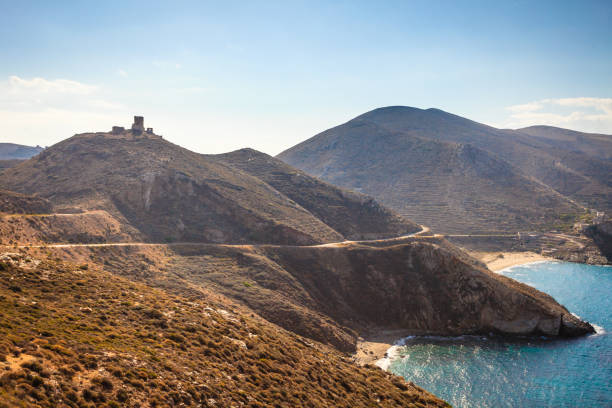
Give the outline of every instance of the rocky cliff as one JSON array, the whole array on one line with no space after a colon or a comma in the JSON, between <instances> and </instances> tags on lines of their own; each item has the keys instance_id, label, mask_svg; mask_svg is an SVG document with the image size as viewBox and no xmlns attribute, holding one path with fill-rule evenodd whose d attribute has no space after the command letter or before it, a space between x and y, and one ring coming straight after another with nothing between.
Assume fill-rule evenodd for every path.
<instances>
[{"instance_id":1,"label":"rocky cliff","mask_svg":"<svg viewBox=\"0 0 612 408\"><path fill-rule=\"evenodd\" d=\"M47 255L0 253L0 407L256 407L416 407L449 407L447 403L415 385L372 366L359 367L338 351L321 344L315 344L271 324L225 298L202 288L179 295L112 275L92 263L75 264L47 259Z\"/></svg>"},{"instance_id":2,"label":"rocky cliff","mask_svg":"<svg viewBox=\"0 0 612 408\"><path fill-rule=\"evenodd\" d=\"M93 249L91 258L103 260L105 267L115 273L147 280L151 284L180 291L193 286L211 288L247 306L266 319L286 329L345 351L353 351L359 335L374 330L399 329L416 334L457 335L464 334L488 334L561 337L582 335L593 332L592 327L576 318L566 309L549 296L530 287L490 272L480 263L441 238L409 238L391 242L379 242L374 245L355 243L307 247L287 246L222 246L174 245L167 248L164 267L152 271L150 265L159 265L159 261L138 263L140 256L137 248L107 249Z\"/></svg>"},{"instance_id":3,"label":"rocky cliff","mask_svg":"<svg viewBox=\"0 0 612 408\"><path fill-rule=\"evenodd\" d=\"M586 228L584 232L585 234L593 239L593 241L600 251L607 259L608 263L612 264L612 221L608 221L597 224L591 225Z\"/></svg>"}]
</instances>

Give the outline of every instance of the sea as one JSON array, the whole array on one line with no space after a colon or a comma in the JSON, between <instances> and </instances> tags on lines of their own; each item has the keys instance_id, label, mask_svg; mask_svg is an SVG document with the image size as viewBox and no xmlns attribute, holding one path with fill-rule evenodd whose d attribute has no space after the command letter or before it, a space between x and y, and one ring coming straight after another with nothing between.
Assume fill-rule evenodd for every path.
<instances>
[{"instance_id":1,"label":"sea","mask_svg":"<svg viewBox=\"0 0 612 408\"><path fill-rule=\"evenodd\" d=\"M581 338L560 340L548 338L508 340L475 336L465 336L452 338L432 337L408 337L389 351L390 359L382 363L383 367L432 392L457 407L612 407L612 267L546 261L516 266L499 271L504 275L525 283L551 295L572 312L593 324L598 333Z\"/></svg>"}]
</instances>

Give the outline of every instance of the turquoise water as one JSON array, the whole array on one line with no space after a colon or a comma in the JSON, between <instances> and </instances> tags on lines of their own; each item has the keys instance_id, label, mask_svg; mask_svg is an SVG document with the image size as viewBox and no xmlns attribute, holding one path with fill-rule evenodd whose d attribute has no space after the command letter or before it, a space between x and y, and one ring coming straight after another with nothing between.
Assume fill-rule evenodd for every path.
<instances>
[{"instance_id":1,"label":"turquoise water","mask_svg":"<svg viewBox=\"0 0 612 408\"><path fill-rule=\"evenodd\" d=\"M612 335L606 331L612 332L612 268L559 262L545 262L514 267L502 271L504 275L526 283L548 293L571 311L596 326L598 334L571 340L535 340L507 341L472 337L449 338L417 337L406 340L406 345L397 349L389 369L445 399L457 407L612 407Z\"/></svg>"}]
</instances>

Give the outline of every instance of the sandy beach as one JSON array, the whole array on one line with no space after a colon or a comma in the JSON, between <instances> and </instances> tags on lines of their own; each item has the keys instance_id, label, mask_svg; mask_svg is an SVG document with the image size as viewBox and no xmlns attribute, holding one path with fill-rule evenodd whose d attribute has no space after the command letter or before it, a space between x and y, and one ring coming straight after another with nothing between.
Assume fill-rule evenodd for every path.
<instances>
[{"instance_id":1,"label":"sandy beach","mask_svg":"<svg viewBox=\"0 0 612 408\"><path fill-rule=\"evenodd\" d=\"M374 335L368 336L359 341L357 345L357 351L354 356L356 362L361 365L369 364L373 364L384 357L388 349L399 339L409 336L411 333L404 330L385 330Z\"/></svg>"},{"instance_id":2,"label":"sandy beach","mask_svg":"<svg viewBox=\"0 0 612 408\"><path fill-rule=\"evenodd\" d=\"M470 252L471 255L485 263L490 270L496 272L509 267L538 261L553 260L555 258L548 257L532 252Z\"/></svg>"}]
</instances>

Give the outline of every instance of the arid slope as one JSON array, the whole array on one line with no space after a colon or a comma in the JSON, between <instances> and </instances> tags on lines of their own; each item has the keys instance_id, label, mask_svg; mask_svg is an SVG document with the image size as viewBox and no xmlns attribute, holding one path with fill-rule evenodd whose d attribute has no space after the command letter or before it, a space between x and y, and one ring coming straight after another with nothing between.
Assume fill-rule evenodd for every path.
<instances>
[{"instance_id":1,"label":"arid slope","mask_svg":"<svg viewBox=\"0 0 612 408\"><path fill-rule=\"evenodd\" d=\"M201 155L179 147L156 136L138 137L95 133L74 136L47 149L40 155L2 172L0 185L24 193L36 193L48 199L60 210L104 210L151 241L157 242L196 241L201 242L307 244L341 241L346 237L377 236L391 236L415 231L416 225L403 220L364 197L347 194L343 199L314 205L314 198L306 200L293 199L284 194L297 191L299 186L286 185L279 191L265 181L240 169L217 157ZM338 189L321 182L316 192L328 196L341 195Z\"/></svg>"},{"instance_id":2,"label":"arid slope","mask_svg":"<svg viewBox=\"0 0 612 408\"><path fill-rule=\"evenodd\" d=\"M349 239L353 240L368 239L376 239L386 237L394 237L418 231L419 226L397 215L388 209L382 206L370 197L338 188L328 183L324 182L288 165L280 160L252 149L242 149L230 153L209 157L218 159L242 170L264 181L291 199Z\"/></svg>"},{"instance_id":3,"label":"arid slope","mask_svg":"<svg viewBox=\"0 0 612 408\"><path fill-rule=\"evenodd\" d=\"M376 109L318 135L281 153L278 157L289 164L337 185L369 194L413 221L429 225L441 232L483 232L488 231L545 230L563 227L584 213L583 205L604 210L610 209L612 201L612 162L605 158L608 153L596 156L591 154L593 149L610 150L612 137L603 135L577 138L592 147L579 150L527 132L497 129L435 109L424 110L400 106Z\"/></svg>"},{"instance_id":4,"label":"arid slope","mask_svg":"<svg viewBox=\"0 0 612 408\"><path fill-rule=\"evenodd\" d=\"M187 407L295 407L300 406L323 407L425 407L447 407L446 403L416 386L374 367L359 367L333 349L306 341L248 313L228 300L203 290L193 291L188 295L176 295L112 275L91 264L78 265L22 254L1 254L0 260L0 407L83 407L87 406L128 407L182 406Z\"/></svg>"}]
</instances>

